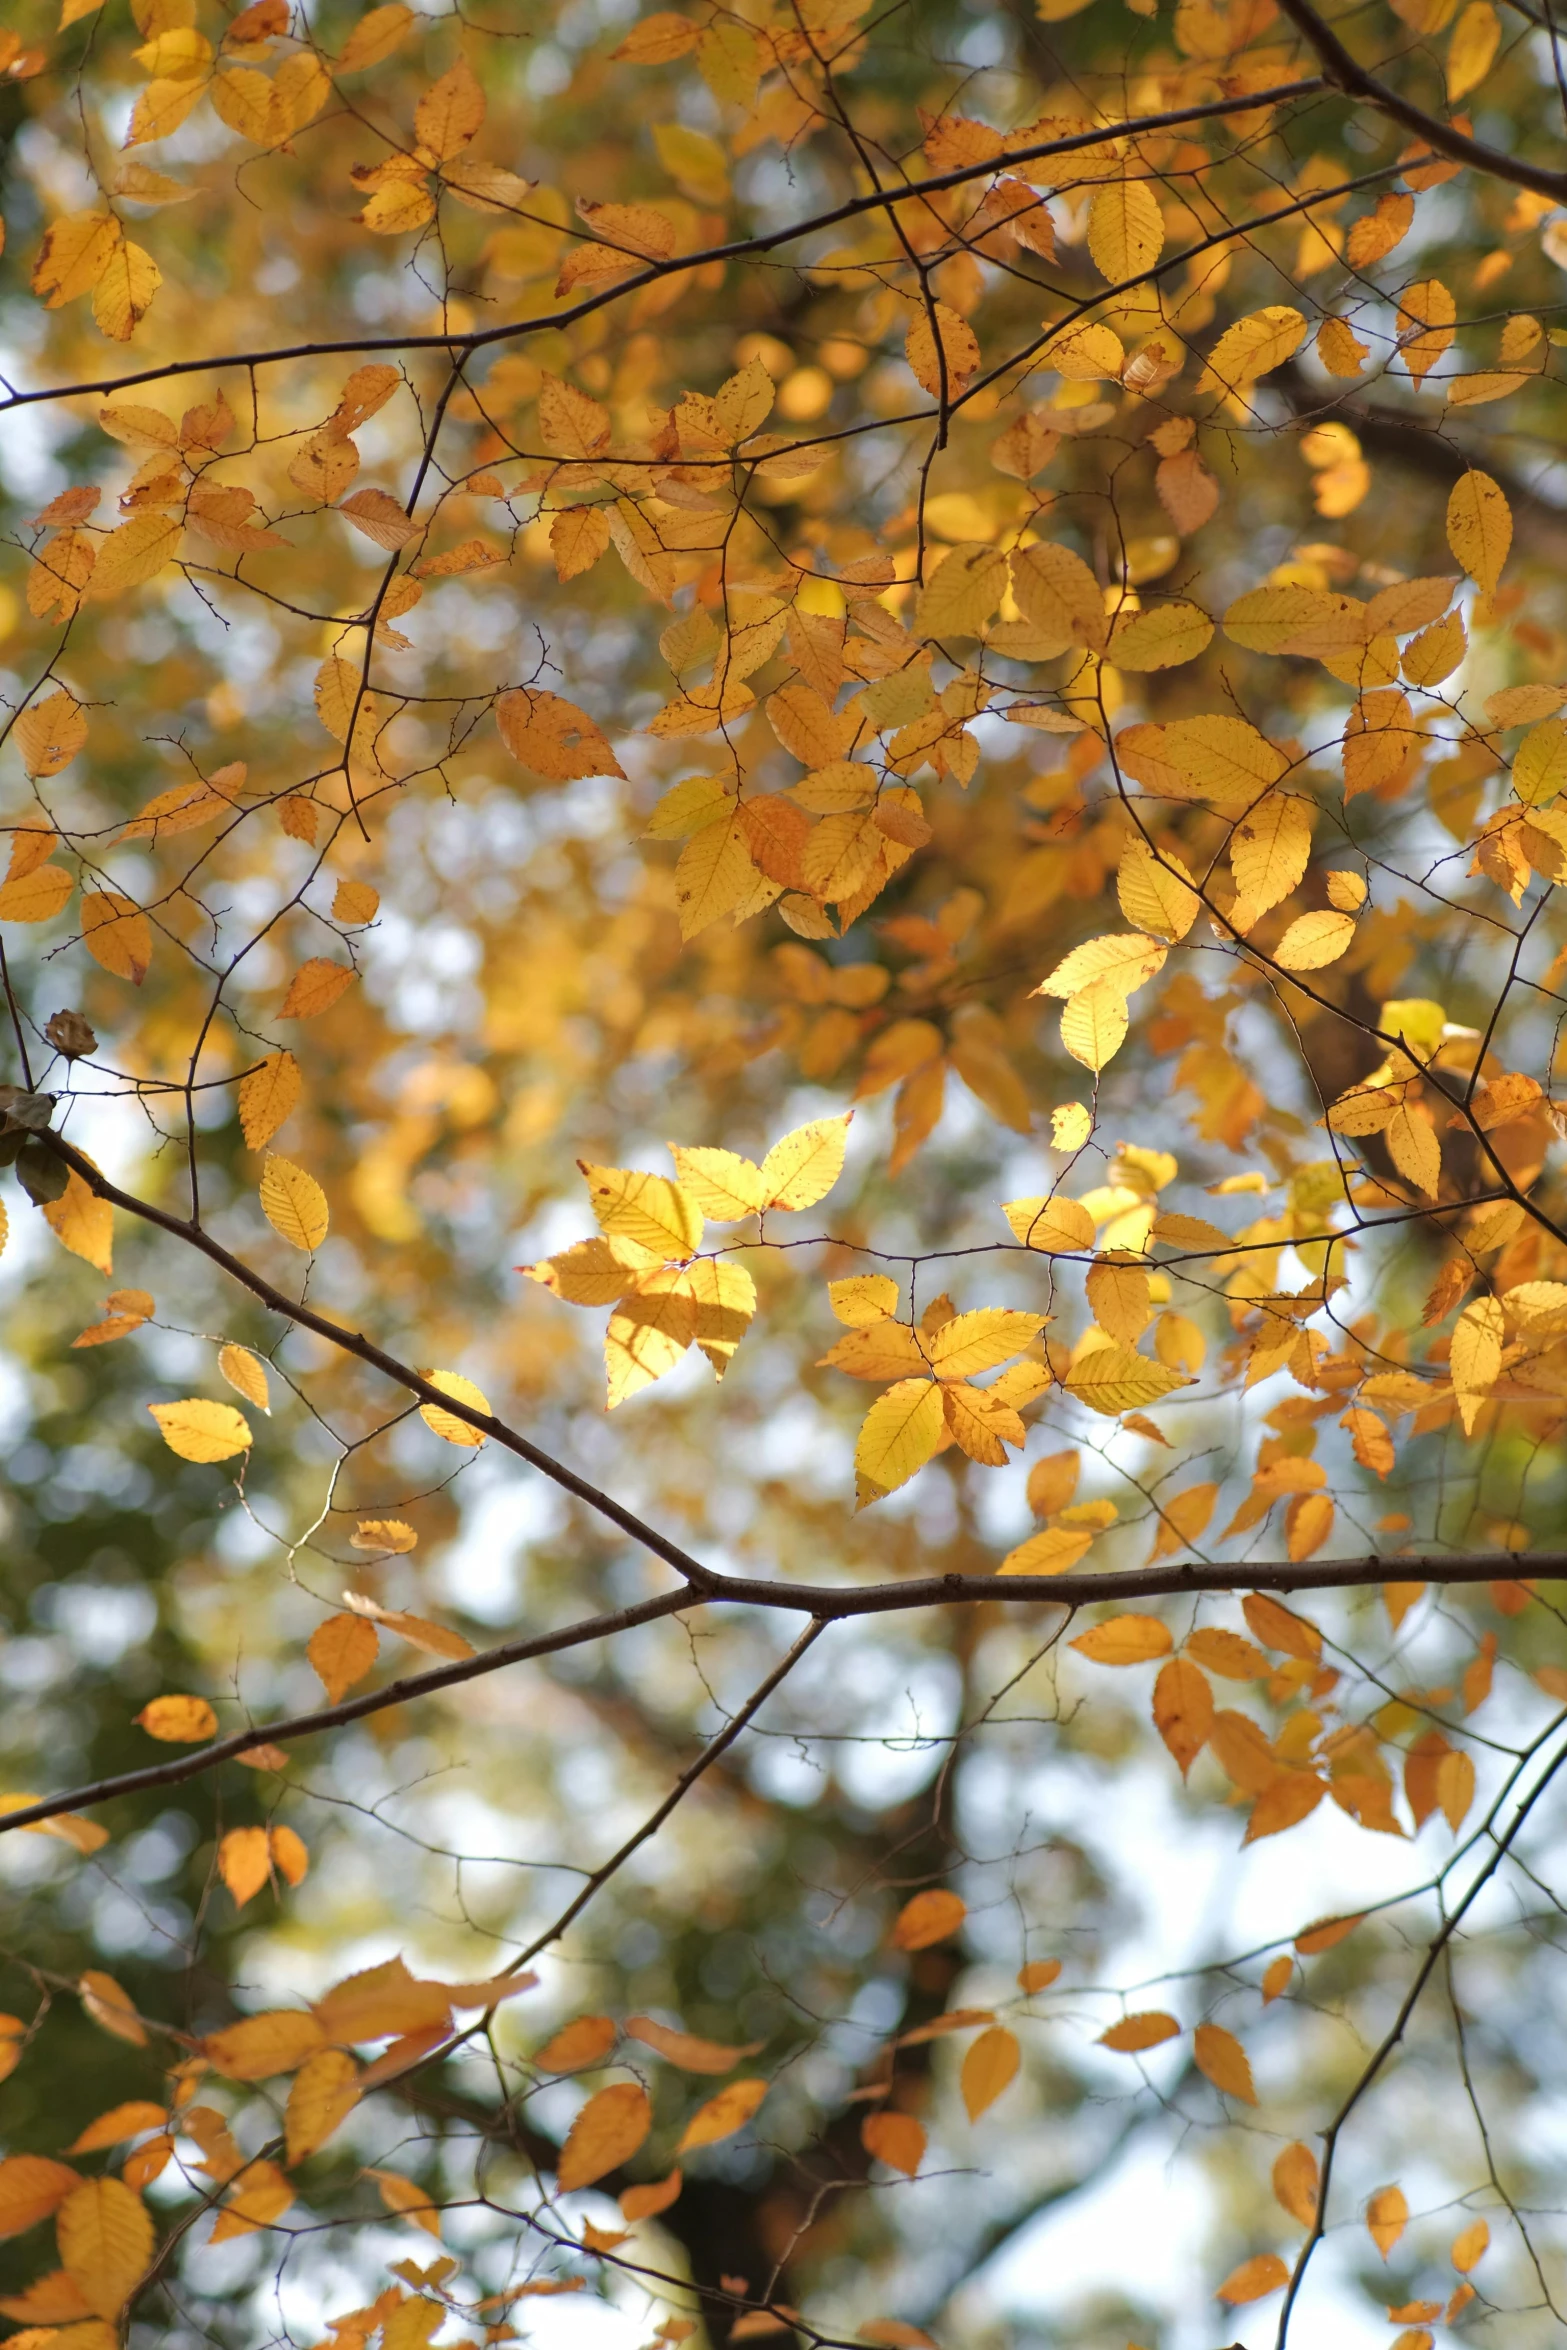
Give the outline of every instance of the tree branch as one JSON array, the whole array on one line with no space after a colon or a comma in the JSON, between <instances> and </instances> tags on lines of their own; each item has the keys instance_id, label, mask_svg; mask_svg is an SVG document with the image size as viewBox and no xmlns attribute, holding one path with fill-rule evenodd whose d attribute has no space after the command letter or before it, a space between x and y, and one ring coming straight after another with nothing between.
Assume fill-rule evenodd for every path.
<instances>
[{"instance_id":1,"label":"tree branch","mask_svg":"<svg viewBox=\"0 0 1567 2350\"><path fill-rule=\"evenodd\" d=\"M1567 1553L1540 1554L1524 1561L1514 1552L1462 1556L1414 1555L1306 1562L1253 1562L1040 1576L949 1575L858 1586L805 1586L770 1580L709 1575L702 1591L678 1590L556 1632L510 1642L309 1713L258 1724L189 1754L36 1801L0 1816L0 1834L23 1829L124 1795L189 1780L264 1743L279 1744L317 1734L536 1657L556 1653L698 1606L729 1605L808 1614L816 1620L811 1639L825 1623L954 1605L1047 1604L1069 1610L1132 1599L1231 1594L1240 1591L1299 1592L1364 1588L1395 1580L1453 1585L1515 1580L1526 1562L1537 1579L1567 1579Z\"/></svg>"},{"instance_id":2,"label":"tree branch","mask_svg":"<svg viewBox=\"0 0 1567 2350\"><path fill-rule=\"evenodd\" d=\"M469 353L546 328L557 331L660 279L766 253L869 212L930 197L996 173L1096 146L1110 139L1148 134L1207 119L1262 111L1294 99L1321 94L1329 86L1323 77L1304 77L1266 89L1105 124L1083 132L1005 152L993 158L845 200L842 204L781 228L653 262L565 309L463 334L431 333L316 341L268 350L226 353L170 362L110 379L11 392L0 400L0 412L72 397L98 396L218 368L254 368L299 359L380 351L432 350Z\"/></svg>"},{"instance_id":3,"label":"tree branch","mask_svg":"<svg viewBox=\"0 0 1567 2350\"><path fill-rule=\"evenodd\" d=\"M1278 0L1282 10L1319 59L1326 86L1371 105L1451 159L1549 197L1559 203L1567 203L1567 171L1551 171L1495 149L1421 109L1392 90L1353 58L1338 36L1306 0Z\"/></svg>"}]
</instances>

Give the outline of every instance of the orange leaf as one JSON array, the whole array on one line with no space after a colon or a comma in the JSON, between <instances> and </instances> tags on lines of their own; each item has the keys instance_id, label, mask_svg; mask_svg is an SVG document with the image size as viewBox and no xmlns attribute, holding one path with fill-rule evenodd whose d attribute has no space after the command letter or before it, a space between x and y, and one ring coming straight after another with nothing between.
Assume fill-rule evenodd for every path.
<instances>
[{"instance_id":1,"label":"orange leaf","mask_svg":"<svg viewBox=\"0 0 1567 2350\"><path fill-rule=\"evenodd\" d=\"M960 2072L960 2089L970 2121L977 2120L1011 2083L1020 2067L1020 2049L1016 2036L1004 2026L993 2026L980 2034L966 2052Z\"/></svg>"},{"instance_id":2,"label":"orange leaf","mask_svg":"<svg viewBox=\"0 0 1567 2350\"><path fill-rule=\"evenodd\" d=\"M556 2172L562 2193L588 2186L630 2159L642 2145L652 2125L652 2111L646 2092L636 2083L615 2083L595 2094L579 2111L568 2134Z\"/></svg>"}]
</instances>

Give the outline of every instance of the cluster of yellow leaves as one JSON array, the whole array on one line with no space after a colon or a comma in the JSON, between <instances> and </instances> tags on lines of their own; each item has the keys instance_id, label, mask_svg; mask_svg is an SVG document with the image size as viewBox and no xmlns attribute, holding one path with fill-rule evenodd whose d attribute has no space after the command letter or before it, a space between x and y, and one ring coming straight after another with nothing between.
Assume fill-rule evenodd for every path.
<instances>
[{"instance_id":1,"label":"cluster of yellow leaves","mask_svg":"<svg viewBox=\"0 0 1567 2350\"><path fill-rule=\"evenodd\" d=\"M862 1508L906 1483L933 1456L954 1442L970 1459L995 1467L1006 1462L1006 1446L1021 1448L1027 1437L1019 1411L1049 1388L1051 1372L1040 1360L1013 1361L1041 1335L1047 1317L1005 1308L984 1308L959 1314L945 1295L930 1302L917 1325L897 1320L898 1289L887 1275L856 1275L828 1285L833 1312L849 1331L820 1361L864 1380L895 1382L872 1405L861 1426L855 1453L857 1507ZM988 1389L972 1385L976 1375L1010 1365Z\"/></svg>"},{"instance_id":2,"label":"cluster of yellow leaves","mask_svg":"<svg viewBox=\"0 0 1567 2350\"><path fill-rule=\"evenodd\" d=\"M757 1294L751 1274L731 1256L701 1252L705 1222L736 1223L778 1211L799 1212L823 1199L842 1171L849 1118L849 1113L798 1128L773 1145L760 1164L724 1149L670 1145L679 1179L581 1163L600 1235L519 1270L570 1304L614 1306L604 1340L609 1409L676 1367L694 1344L721 1379L757 1308Z\"/></svg>"}]
</instances>

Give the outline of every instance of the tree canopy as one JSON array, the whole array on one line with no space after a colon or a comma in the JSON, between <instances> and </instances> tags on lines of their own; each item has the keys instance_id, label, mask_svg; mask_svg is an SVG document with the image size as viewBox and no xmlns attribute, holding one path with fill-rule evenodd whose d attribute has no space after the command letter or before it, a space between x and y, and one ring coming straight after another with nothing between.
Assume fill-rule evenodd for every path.
<instances>
[{"instance_id":1,"label":"tree canopy","mask_svg":"<svg viewBox=\"0 0 1567 2350\"><path fill-rule=\"evenodd\" d=\"M1557 2343L1567 2300L1560 1773L1567 1760L1567 1100L1567 591L1561 364L1567 331L1567 57L1537 0L830 0L463 0L14 0L0 33L0 940L7 1566L0 1660L0 2310L17 2350L208 2344L411 2350L524 2339L931 2350L1010 2337L1045 2350Z\"/></svg>"}]
</instances>

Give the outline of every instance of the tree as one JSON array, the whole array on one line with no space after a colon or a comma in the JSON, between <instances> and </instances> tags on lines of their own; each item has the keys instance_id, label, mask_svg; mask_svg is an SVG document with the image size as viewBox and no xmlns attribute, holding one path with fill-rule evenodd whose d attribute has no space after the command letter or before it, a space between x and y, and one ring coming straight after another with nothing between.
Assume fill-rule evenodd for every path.
<instances>
[{"instance_id":1,"label":"tree","mask_svg":"<svg viewBox=\"0 0 1567 2350\"><path fill-rule=\"evenodd\" d=\"M536 2297L586 2289L647 2335L919 2346L1002 2306L1041 2345L1386 2338L1423 2350L1457 2320L1513 2350L1556 2339L1564 2287L1553 1830L1567 1730L1560 1605L1567 1247L1558 1104L1567 771L1555 349L1567 236L1557 35L1526 0L1394 0L1329 21L1303 0L711 3L469 13L189 0L27 0L0 36L6 161L3 1015L14 1411L7 1645L5 2314L26 2346L280 2339L389 2350L512 2337ZM1117 2231L1090 2291L1009 2290L1004 2257L1103 2207ZM1167 2290L1124 2260L1163 2153L1205 2214Z\"/></svg>"}]
</instances>

